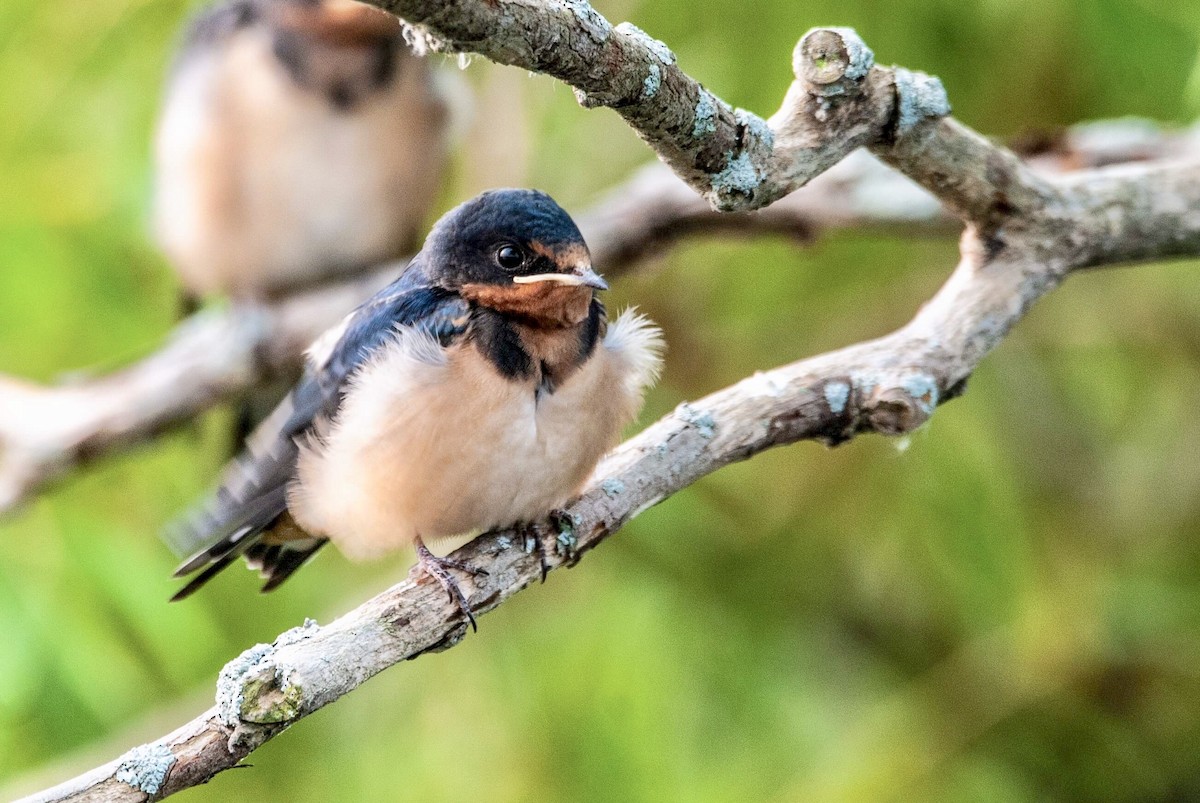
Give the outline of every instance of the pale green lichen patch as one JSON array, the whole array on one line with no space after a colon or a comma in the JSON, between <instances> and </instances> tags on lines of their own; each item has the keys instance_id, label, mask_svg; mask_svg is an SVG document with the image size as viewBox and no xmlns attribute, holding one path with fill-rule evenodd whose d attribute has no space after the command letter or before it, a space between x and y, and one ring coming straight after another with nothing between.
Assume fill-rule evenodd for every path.
<instances>
[{"instance_id":1,"label":"pale green lichen patch","mask_svg":"<svg viewBox=\"0 0 1200 803\"><path fill-rule=\"evenodd\" d=\"M551 0L551 3L569 10L582 24L588 34L598 41L604 41L612 29L610 23L585 0Z\"/></svg>"},{"instance_id":2,"label":"pale green lichen patch","mask_svg":"<svg viewBox=\"0 0 1200 803\"><path fill-rule=\"evenodd\" d=\"M273 724L290 721L297 718L302 712L303 700L303 692L301 687L286 680L281 672L267 670L243 683L243 702L238 714L242 721L263 724Z\"/></svg>"},{"instance_id":3,"label":"pale green lichen patch","mask_svg":"<svg viewBox=\"0 0 1200 803\"><path fill-rule=\"evenodd\" d=\"M303 689L298 685L287 683L282 690L283 694L280 701L273 710L280 714L280 718L274 721L289 721L296 718L302 713L303 703Z\"/></svg>"},{"instance_id":4,"label":"pale green lichen patch","mask_svg":"<svg viewBox=\"0 0 1200 803\"><path fill-rule=\"evenodd\" d=\"M652 37L636 26L628 22L622 22L616 26L616 31L636 40L650 51L665 65L675 64L676 57L665 43Z\"/></svg>"},{"instance_id":5,"label":"pale green lichen patch","mask_svg":"<svg viewBox=\"0 0 1200 803\"><path fill-rule=\"evenodd\" d=\"M731 151L726 153L727 163L725 168L711 177L711 185L719 206L723 208L735 205L738 200L752 197L761 185L761 178L748 153L742 151L735 156Z\"/></svg>"},{"instance_id":6,"label":"pale green lichen patch","mask_svg":"<svg viewBox=\"0 0 1200 803\"><path fill-rule=\"evenodd\" d=\"M938 387L933 378L923 374L919 374L906 377L902 383L902 387L914 400L921 411L926 415L931 414L937 406L939 395Z\"/></svg>"},{"instance_id":7,"label":"pale green lichen patch","mask_svg":"<svg viewBox=\"0 0 1200 803\"><path fill-rule=\"evenodd\" d=\"M270 722L283 721L298 716L301 693L299 687L290 683L287 670L276 665L272 659L278 649L312 638L322 631L316 620L306 618L303 624L282 633L273 644L257 644L245 651L222 669L217 682L216 702L220 717L226 725L235 726L242 720L256 722ZM277 693L269 692L270 685L276 687Z\"/></svg>"},{"instance_id":8,"label":"pale green lichen patch","mask_svg":"<svg viewBox=\"0 0 1200 803\"><path fill-rule=\"evenodd\" d=\"M698 138L716 131L716 123L717 107L715 97L706 90L700 89L699 99L695 108L692 136Z\"/></svg>"},{"instance_id":9,"label":"pale green lichen patch","mask_svg":"<svg viewBox=\"0 0 1200 803\"><path fill-rule=\"evenodd\" d=\"M680 404L677 410L678 416L689 425L695 428L704 439L710 439L714 437L716 428L716 420L709 411L698 410L686 402Z\"/></svg>"},{"instance_id":10,"label":"pale green lichen patch","mask_svg":"<svg viewBox=\"0 0 1200 803\"><path fill-rule=\"evenodd\" d=\"M654 97L660 89L662 80L661 68L656 64L651 64L647 76L643 82L643 99L649 99Z\"/></svg>"},{"instance_id":11,"label":"pale green lichen patch","mask_svg":"<svg viewBox=\"0 0 1200 803\"><path fill-rule=\"evenodd\" d=\"M160 743L151 743L135 747L121 757L119 766L113 777L135 789L143 792L150 796L156 795L162 787L171 768L177 759L169 747Z\"/></svg>"},{"instance_id":12,"label":"pale green lichen patch","mask_svg":"<svg viewBox=\"0 0 1200 803\"><path fill-rule=\"evenodd\" d=\"M243 685L246 677L258 668L275 652L274 645L260 643L253 646L225 665L218 678L216 693L216 704L222 720L226 725L237 726L244 703Z\"/></svg>"},{"instance_id":13,"label":"pale green lichen patch","mask_svg":"<svg viewBox=\"0 0 1200 803\"><path fill-rule=\"evenodd\" d=\"M555 517L555 521L558 527L560 536L565 535L574 538L574 532L580 525L581 519L577 514L566 513Z\"/></svg>"},{"instance_id":14,"label":"pale green lichen patch","mask_svg":"<svg viewBox=\"0 0 1200 803\"><path fill-rule=\"evenodd\" d=\"M897 96L897 135L904 136L923 120L940 118L949 114L951 110L946 91L938 78L926 74L897 67L895 71L895 84Z\"/></svg>"},{"instance_id":15,"label":"pale green lichen patch","mask_svg":"<svg viewBox=\"0 0 1200 803\"><path fill-rule=\"evenodd\" d=\"M848 57L848 64L845 71L845 77L854 80L859 80L865 77L874 63L874 54L854 29L845 27L838 27L830 29L841 35Z\"/></svg>"},{"instance_id":16,"label":"pale green lichen patch","mask_svg":"<svg viewBox=\"0 0 1200 803\"><path fill-rule=\"evenodd\" d=\"M860 372L851 377L852 385L857 388L861 397L870 397L874 394L880 383L880 378L874 372L864 373Z\"/></svg>"},{"instance_id":17,"label":"pale green lichen patch","mask_svg":"<svg viewBox=\"0 0 1200 803\"><path fill-rule=\"evenodd\" d=\"M578 542L573 530L560 532L555 541L555 549L558 554L562 556L569 557L573 555L577 546Z\"/></svg>"},{"instance_id":18,"label":"pale green lichen patch","mask_svg":"<svg viewBox=\"0 0 1200 803\"><path fill-rule=\"evenodd\" d=\"M831 412L837 416L844 412L848 403L851 389L849 385L845 382L839 381L825 383L824 390L824 395Z\"/></svg>"},{"instance_id":19,"label":"pale green lichen patch","mask_svg":"<svg viewBox=\"0 0 1200 803\"><path fill-rule=\"evenodd\" d=\"M733 112L738 123L749 133L751 139L760 143L767 148L774 148L774 133L764 119L751 112L738 108Z\"/></svg>"},{"instance_id":20,"label":"pale green lichen patch","mask_svg":"<svg viewBox=\"0 0 1200 803\"><path fill-rule=\"evenodd\" d=\"M554 545L555 553L568 558L574 554L578 541L575 533L580 524L581 520L577 515L568 513L552 516L552 521L558 529Z\"/></svg>"},{"instance_id":21,"label":"pale green lichen patch","mask_svg":"<svg viewBox=\"0 0 1200 803\"><path fill-rule=\"evenodd\" d=\"M275 640L274 647L280 647L296 643L305 640L314 636L320 632L320 627L316 621L310 618L306 618L301 626L294 627L283 633Z\"/></svg>"},{"instance_id":22,"label":"pale green lichen patch","mask_svg":"<svg viewBox=\"0 0 1200 803\"><path fill-rule=\"evenodd\" d=\"M614 478L607 478L602 482L601 487L603 491L608 497L613 498L625 492L625 485L621 480Z\"/></svg>"}]
</instances>

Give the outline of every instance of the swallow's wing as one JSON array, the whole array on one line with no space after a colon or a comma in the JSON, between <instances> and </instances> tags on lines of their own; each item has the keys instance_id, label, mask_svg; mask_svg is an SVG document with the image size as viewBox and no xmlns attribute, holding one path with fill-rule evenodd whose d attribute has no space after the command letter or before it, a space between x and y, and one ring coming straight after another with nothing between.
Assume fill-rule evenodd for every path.
<instances>
[{"instance_id":1,"label":"swallow's wing","mask_svg":"<svg viewBox=\"0 0 1200 803\"><path fill-rule=\"evenodd\" d=\"M248 439L246 450L229 466L217 491L203 507L170 530L164 537L178 554L189 556L175 573L178 577L200 572L174 599L189 595L243 553L268 579L265 591L278 585L324 543L303 532L286 516L288 487L295 474L300 440L326 431L337 415L346 385L357 369L396 335L398 325L422 330L446 346L465 331L469 314L469 304L454 292L422 284L415 265L404 276L355 311L314 345L307 370L294 390Z\"/></svg>"}]
</instances>

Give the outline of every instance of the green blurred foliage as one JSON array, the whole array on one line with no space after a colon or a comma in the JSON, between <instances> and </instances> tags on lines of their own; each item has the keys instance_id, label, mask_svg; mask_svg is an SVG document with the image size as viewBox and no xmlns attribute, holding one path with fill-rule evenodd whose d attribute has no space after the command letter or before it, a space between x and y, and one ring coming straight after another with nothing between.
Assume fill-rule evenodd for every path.
<instances>
[{"instance_id":1,"label":"green blurred foliage","mask_svg":"<svg viewBox=\"0 0 1200 803\"><path fill-rule=\"evenodd\" d=\"M259 751L252 770L226 774L183 799L428 800L1182 800L1200 794L1200 294L1194 261L1078 276L1038 307L972 380L969 391L903 443L867 437L833 451L804 443L722 471L646 513L581 566L508 603L457 649L392 670ZM85 769L200 712L224 661L312 615L325 621L400 577L409 557L351 566L330 550L275 595L259 598L252 575L232 570L187 604L167 605L173 559L154 534L211 482L222 461L228 412L219 411L149 446L87 469L0 527L0 780L25 790ZM177 286L148 239L149 141L165 65L188 4L177 0L3 1L0 24L0 370L43 380L117 366L156 347L175 319ZM883 61L941 75L961 120L997 136L1131 113L1183 124L1200 110L1200 16L1191 0L876 0L611 2L597 4L614 21L627 18L671 45L684 67L727 101L768 115L789 83L789 54L799 34L816 24L855 25ZM946 275L956 256L955 240L842 233L801 249L785 242L706 242L681 248L614 290L616 304L638 303L666 328L671 348L666 376L649 401L645 420L754 371L880 333L906 320ZM612 112L580 110L567 89L537 76L514 96L530 122L528 181L577 209L649 156ZM464 159L446 205L465 194L472 170ZM477 62L464 75L477 84L497 69Z\"/></svg>"}]
</instances>

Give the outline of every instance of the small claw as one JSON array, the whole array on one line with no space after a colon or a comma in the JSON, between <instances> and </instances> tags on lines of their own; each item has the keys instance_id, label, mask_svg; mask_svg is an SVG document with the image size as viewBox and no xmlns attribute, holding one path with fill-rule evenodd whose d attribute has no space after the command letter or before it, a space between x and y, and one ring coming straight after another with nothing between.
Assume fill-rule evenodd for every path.
<instances>
[{"instance_id":1,"label":"small claw","mask_svg":"<svg viewBox=\"0 0 1200 803\"><path fill-rule=\"evenodd\" d=\"M520 525L520 530L524 543L524 551L528 554L536 552L539 561L540 573L540 582L544 584L548 575L549 567L546 558L546 554L542 538L541 528L539 524L532 522Z\"/></svg>"},{"instance_id":2,"label":"small claw","mask_svg":"<svg viewBox=\"0 0 1200 803\"><path fill-rule=\"evenodd\" d=\"M574 518L563 509L554 509L549 512L548 517L554 526L555 534L555 551L565 557L567 567L574 566L578 559L575 549L578 541L574 533L576 526Z\"/></svg>"},{"instance_id":3,"label":"small claw","mask_svg":"<svg viewBox=\"0 0 1200 803\"><path fill-rule=\"evenodd\" d=\"M447 593L450 602L457 605L469 623L473 632L477 632L477 623L467 600L458 584L449 573L448 569L454 569L477 576L487 576L488 572L463 562L435 556L430 552L418 536L414 541L419 564L423 571L437 581Z\"/></svg>"}]
</instances>

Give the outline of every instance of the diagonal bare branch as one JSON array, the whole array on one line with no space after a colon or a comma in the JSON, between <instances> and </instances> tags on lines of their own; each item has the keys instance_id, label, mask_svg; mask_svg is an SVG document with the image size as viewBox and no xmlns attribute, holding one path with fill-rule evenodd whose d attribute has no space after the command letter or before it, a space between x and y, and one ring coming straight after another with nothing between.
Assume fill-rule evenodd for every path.
<instances>
[{"instance_id":1,"label":"diagonal bare branch","mask_svg":"<svg viewBox=\"0 0 1200 803\"><path fill-rule=\"evenodd\" d=\"M394 264L338 285L309 290L270 307L238 306L199 312L177 327L162 350L127 368L99 379L49 387L0 376L0 514L13 509L33 492L75 467L118 448L141 442L170 426L187 419L273 375L291 373L308 344L364 298L393 278L400 268Z\"/></svg>"}]
</instances>

